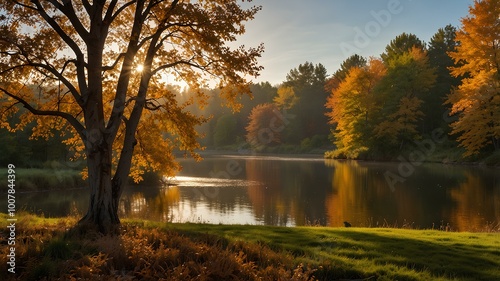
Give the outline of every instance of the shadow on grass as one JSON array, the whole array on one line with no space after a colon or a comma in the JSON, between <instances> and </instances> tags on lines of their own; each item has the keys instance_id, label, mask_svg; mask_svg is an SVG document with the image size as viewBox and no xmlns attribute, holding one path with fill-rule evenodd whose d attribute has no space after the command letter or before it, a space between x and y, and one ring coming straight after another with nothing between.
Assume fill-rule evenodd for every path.
<instances>
[{"instance_id":1,"label":"shadow on grass","mask_svg":"<svg viewBox=\"0 0 500 281\"><path fill-rule=\"evenodd\" d=\"M438 238L433 241L428 241L416 239L380 235L355 231L343 231L336 234L348 240L354 241L350 247L356 247L364 252L363 257L368 256L372 258L374 263L382 265L392 264L398 267L405 267L412 270L419 271L426 271L435 277L443 277L476 280L498 280L498 270L500 267L500 251L496 248L491 248L481 245L476 245L471 237L471 243L457 243L451 238ZM354 259L361 258L354 253L344 253L348 257Z\"/></svg>"},{"instance_id":2,"label":"shadow on grass","mask_svg":"<svg viewBox=\"0 0 500 281\"><path fill-rule=\"evenodd\" d=\"M449 233L436 231L412 231L393 229L351 229L307 228L292 228L274 227L183 224L172 224L167 227L189 236L215 234L233 241L238 240L266 245L276 251L285 251L301 262L318 270L313 274L317 279L326 280L374 278L384 280L499 280L500 270L500 236L496 234ZM489 237L486 242L479 239Z\"/></svg>"}]
</instances>

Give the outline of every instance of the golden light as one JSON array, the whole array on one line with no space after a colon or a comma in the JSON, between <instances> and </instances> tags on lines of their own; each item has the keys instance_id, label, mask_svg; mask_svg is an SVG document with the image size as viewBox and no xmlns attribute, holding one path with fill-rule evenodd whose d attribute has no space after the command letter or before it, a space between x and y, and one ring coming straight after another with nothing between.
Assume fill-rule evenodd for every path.
<instances>
[{"instance_id":1,"label":"golden light","mask_svg":"<svg viewBox=\"0 0 500 281\"><path fill-rule=\"evenodd\" d=\"M140 65L137 65L136 70L138 72L142 72L144 70L144 66L142 64L138 64Z\"/></svg>"}]
</instances>

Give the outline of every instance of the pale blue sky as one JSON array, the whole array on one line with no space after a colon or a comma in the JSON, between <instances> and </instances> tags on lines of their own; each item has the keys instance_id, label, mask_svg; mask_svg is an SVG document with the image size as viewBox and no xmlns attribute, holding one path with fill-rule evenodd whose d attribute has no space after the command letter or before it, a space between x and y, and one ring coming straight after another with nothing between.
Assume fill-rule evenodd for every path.
<instances>
[{"instance_id":1,"label":"pale blue sky","mask_svg":"<svg viewBox=\"0 0 500 281\"><path fill-rule=\"evenodd\" d=\"M248 46L255 46L262 41L265 45L265 52L259 63L266 68L256 81L268 81L272 84L277 84L284 81L287 73L293 68L304 62L321 63L327 68L329 74L335 72L342 61L355 52L366 57L380 55L388 43L398 35L404 32L416 34L423 41L428 42L438 29L450 24L460 27L460 18L467 16L469 6L473 4L473 0L254 0L251 4L264 6L253 21L247 23L247 33L236 43Z\"/></svg>"}]
</instances>

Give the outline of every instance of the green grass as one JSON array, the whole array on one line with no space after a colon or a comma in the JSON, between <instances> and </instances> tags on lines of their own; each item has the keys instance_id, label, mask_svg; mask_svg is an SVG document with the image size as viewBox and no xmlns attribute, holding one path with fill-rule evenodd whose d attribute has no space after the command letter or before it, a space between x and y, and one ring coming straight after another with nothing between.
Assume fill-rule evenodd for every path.
<instances>
[{"instance_id":1,"label":"green grass","mask_svg":"<svg viewBox=\"0 0 500 281\"><path fill-rule=\"evenodd\" d=\"M242 241L265 245L276 251L286 251L294 255L298 261L317 269L315 277L325 280L340 278L378 277L376 280L500 280L500 233L488 233L446 232L434 230L417 230L378 228L347 228L301 227L289 228L265 226L189 224L171 224L165 225L152 222L126 221L148 227L158 227L179 232L192 237L198 237L209 234L231 241Z\"/></svg>"},{"instance_id":2,"label":"green grass","mask_svg":"<svg viewBox=\"0 0 500 281\"><path fill-rule=\"evenodd\" d=\"M265 280L275 280L279 277L287 276L288 280L306 280L310 277L320 280L346 280L371 278L367 280L500 280L500 233L445 232L433 230L418 230L379 228L278 227L239 225L177 224L124 219L121 235L112 237L95 234L83 234L70 227L76 223L77 218L47 219L27 214L18 214L17 231L19 276L5 276L7 246L1 241L0 279L19 277L24 280L80 278L84 280L103 280L120 277L125 280L155 280L162 275L168 280L236 280L256 280L261 277ZM0 227L5 229L7 216L0 213Z\"/></svg>"},{"instance_id":3,"label":"green grass","mask_svg":"<svg viewBox=\"0 0 500 281\"><path fill-rule=\"evenodd\" d=\"M85 183L82 179L81 171L77 170L63 169L39 169L35 168L31 169L19 168L15 168L16 182L16 191L20 192L23 191L33 191L57 189L66 189L83 187ZM7 180L2 182L0 182L0 192L6 192L8 188ZM0 178L7 178L7 169L0 169Z\"/></svg>"}]
</instances>

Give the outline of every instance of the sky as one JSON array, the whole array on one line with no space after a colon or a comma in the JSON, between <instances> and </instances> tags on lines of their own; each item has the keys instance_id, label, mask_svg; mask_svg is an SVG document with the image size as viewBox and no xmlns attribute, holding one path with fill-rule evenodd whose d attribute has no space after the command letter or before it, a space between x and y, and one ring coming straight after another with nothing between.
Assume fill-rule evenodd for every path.
<instances>
[{"instance_id":1,"label":"sky","mask_svg":"<svg viewBox=\"0 0 500 281\"><path fill-rule=\"evenodd\" d=\"M460 19L468 15L469 6L473 4L473 0L254 0L250 4L262 6L262 10L256 15L255 20L246 23L246 34L240 37L236 44L255 47L260 43L264 43L265 52L258 62L265 68L254 82L269 81L273 86L285 81L287 72L307 61L315 64L322 63L326 68L329 75L333 74L345 59L356 53L365 57L373 56L378 57L383 53L386 45L398 35L404 32L413 34L427 43L437 31L449 24L460 28Z\"/></svg>"}]
</instances>

